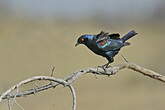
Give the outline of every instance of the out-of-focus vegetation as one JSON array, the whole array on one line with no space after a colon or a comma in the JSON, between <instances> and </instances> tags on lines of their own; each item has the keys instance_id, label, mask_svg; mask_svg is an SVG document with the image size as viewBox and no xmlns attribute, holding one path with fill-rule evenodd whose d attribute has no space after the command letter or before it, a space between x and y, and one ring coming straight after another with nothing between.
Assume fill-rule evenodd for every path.
<instances>
[{"instance_id":1,"label":"out-of-focus vegetation","mask_svg":"<svg viewBox=\"0 0 165 110\"><path fill-rule=\"evenodd\" d=\"M85 47L84 46L74 47L78 36L86 33L95 34L103 30L107 32L118 32L122 35L133 29L140 33L129 41L133 44L131 46L123 48L119 55L115 57L115 61L112 65L124 62L120 54L122 54L130 61L163 74L165 70L164 67L165 62L164 58L165 54L164 47L165 49L164 43L165 39L164 34L165 22L165 18L160 11L163 10L158 8L153 17L139 21L134 19L130 21L126 19L122 21L122 18L118 19L108 19L103 15L98 15L84 19L74 20L63 18L40 19L39 17L34 19L6 14L6 10L1 14L0 23L0 75L1 73L0 82L0 92L2 93L12 85L19 81L32 76L41 75L51 75L51 66L55 65L55 77L64 77L76 70L83 68L104 64L107 61L103 58L94 54ZM84 76L73 85L76 87L78 102L78 110L110 110L108 109L117 110L127 110L131 109L138 110L164 110L164 103L165 97L164 93L165 89L164 85L160 82L147 78L133 71L124 70L120 72L116 75L111 77L107 77L88 75ZM68 90L62 87L37 94L36 95L18 99L18 103L22 105L25 110L31 109L32 110L65 110L71 107L71 97ZM8 110L7 105L3 104L0 104L0 110ZM12 110L19 110L18 106L14 105Z\"/></svg>"}]
</instances>

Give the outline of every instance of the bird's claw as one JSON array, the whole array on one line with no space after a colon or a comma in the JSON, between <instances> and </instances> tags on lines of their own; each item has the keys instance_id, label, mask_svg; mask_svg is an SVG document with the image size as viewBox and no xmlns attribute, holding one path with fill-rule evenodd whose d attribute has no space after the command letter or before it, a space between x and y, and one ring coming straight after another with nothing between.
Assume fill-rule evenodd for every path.
<instances>
[{"instance_id":1,"label":"bird's claw","mask_svg":"<svg viewBox=\"0 0 165 110\"><path fill-rule=\"evenodd\" d=\"M107 68L112 67L106 64L104 65L98 66L98 68L101 68L105 71L103 72L107 72L106 69Z\"/></svg>"}]
</instances>

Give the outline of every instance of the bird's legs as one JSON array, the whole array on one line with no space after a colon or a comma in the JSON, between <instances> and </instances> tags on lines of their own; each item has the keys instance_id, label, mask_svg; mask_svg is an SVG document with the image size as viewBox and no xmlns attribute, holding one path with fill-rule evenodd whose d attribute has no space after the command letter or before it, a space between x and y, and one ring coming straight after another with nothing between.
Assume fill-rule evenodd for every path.
<instances>
[{"instance_id":1,"label":"bird's legs","mask_svg":"<svg viewBox=\"0 0 165 110\"><path fill-rule=\"evenodd\" d=\"M105 64L100 67L107 68L108 68L108 67L110 63L111 62L109 62Z\"/></svg>"},{"instance_id":2,"label":"bird's legs","mask_svg":"<svg viewBox=\"0 0 165 110\"><path fill-rule=\"evenodd\" d=\"M102 68L106 73L106 68L108 68L110 63L110 62L107 63L103 65L97 67Z\"/></svg>"},{"instance_id":3,"label":"bird's legs","mask_svg":"<svg viewBox=\"0 0 165 110\"><path fill-rule=\"evenodd\" d=\"M106 70L106 68L110 67L112 67L108 65L114 61L114 59L113 58L109 58L108 61L109 62L103 65L97 67L99 67L103 69L105 72Z\"/></svg>"},{"instance_id":4,"label":"bird's legs","mask_svg":"<svg viewBox=\"0 0 165 110\"><path fill-rule=\"evenodd\" d=\"M99 67L103 69L105 72L106 70L106 68L111 67L108 65L112 62L107 61L109 62L103 65L97 67Z\"/></svg>"}]
</instances>

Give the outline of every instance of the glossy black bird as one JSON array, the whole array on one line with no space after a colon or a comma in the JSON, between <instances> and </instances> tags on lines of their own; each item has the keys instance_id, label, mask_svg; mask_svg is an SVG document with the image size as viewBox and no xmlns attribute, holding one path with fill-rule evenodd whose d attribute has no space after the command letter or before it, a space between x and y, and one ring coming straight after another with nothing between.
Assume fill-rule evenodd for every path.
<instances>
[{"instance_id":1,"label":"glossy black bird","mask_svg":"<svg viewBox=\"0 0 165 110\"><path fill-rule=\"evenodd\" d=\"M108 65L114 61L114 56L119 52L121 48L130 44L129 42L125 42L129 39L137 34L135 31L131 31L125 35L121 38L120 39L120 35L118 33L112 34L106 33L102 31L99 34L95 35L86 34L79 37L75 46L80 45L78 44L83 44L87 46L90 50L94 52L95 54L100 55L104 57L108 60L108 63L102 66L104 67L108 67Z\"/></svg>"}]
</instances>

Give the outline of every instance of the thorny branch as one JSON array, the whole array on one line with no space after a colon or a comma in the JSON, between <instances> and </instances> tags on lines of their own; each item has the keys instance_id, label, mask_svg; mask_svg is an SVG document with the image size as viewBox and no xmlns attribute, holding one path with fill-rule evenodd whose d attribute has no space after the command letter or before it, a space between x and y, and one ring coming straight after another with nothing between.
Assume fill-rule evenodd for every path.
<instances>
[{"instance_id":1,"label":"thorny branch","mask_svg":"<svg viewBox=\"0 0 165 110\"><path fill-rule=\"evenodd\" d=\"M62 85L69 88L72 94L73 102L72 110L76 110L76 93L72 85L71 84L77 79L81 76L85 74L90 73L100 75L108 75L106 76L114 75L121 70L126 68L129 69L133 70L144 75L153 79L158 80L165 83L165 76L162 75L151 70L145 68L133 63L125 62L127 63L125 63L111 67L105 69L105 70L101 68L96 67L94 68L89 68L80 70L72 73L68 76L63 79L56 78L47 76L35 76L22 81L10 88L0 96L0 102L2 102L2 100L7 99L13 98L26 96L28 95L35 94L42 91L46 90L50 88L54 88L59 85ZM49 81L49 83L45 85L27 90L26 91L18 92L18 89L21 86L28 83L36 81L36 80L43 81L41 80L45 80ZM17 90L17 91L14 95L13 92L15 90Z\"/></svg>"}]
</instances>

